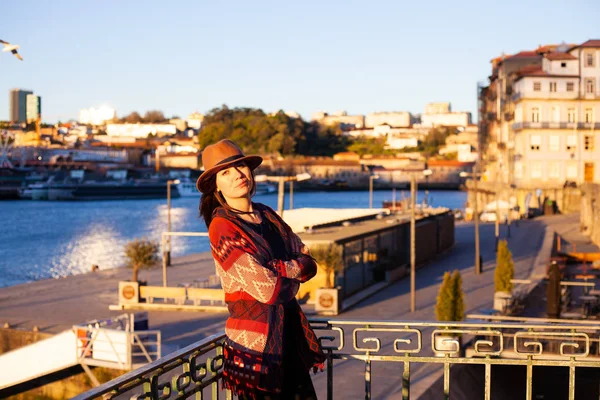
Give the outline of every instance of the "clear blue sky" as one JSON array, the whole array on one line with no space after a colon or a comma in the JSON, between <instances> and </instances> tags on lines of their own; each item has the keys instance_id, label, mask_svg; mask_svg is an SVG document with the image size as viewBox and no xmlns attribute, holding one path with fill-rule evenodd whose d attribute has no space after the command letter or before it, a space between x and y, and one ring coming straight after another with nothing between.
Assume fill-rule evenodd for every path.
<instances>
[{"instance_id":1,"label":"clear blue sky","mask_svg":"<svg viewBox=\"0 0 600 400\"><path fill-rule=\"evenodd\" d=\"M194 111L204 112L219 105L258 107L268 112L280 109L297 111L307 120L314 111L332 111L344 109L353 114L377 111L399 111L422 112L427 102L450 101L455 111L468 110L476 117L476 83L490 75L490 59L504 52L511 53L549 43L580 43L592 38L600 39L600 2L596 0L557 1L553 0L481 1L312 1L153 1L7 0L0 4L0 39L19 44L25 61L21 62L7 53L0 53L0 120L8 119L8 91L12 88L29 88L42 96L44 121L77 118L78 109L105 104L113 106L120 117L132 111L163 110L167 116L185 116Z\"/></svg>"}]
</instances>

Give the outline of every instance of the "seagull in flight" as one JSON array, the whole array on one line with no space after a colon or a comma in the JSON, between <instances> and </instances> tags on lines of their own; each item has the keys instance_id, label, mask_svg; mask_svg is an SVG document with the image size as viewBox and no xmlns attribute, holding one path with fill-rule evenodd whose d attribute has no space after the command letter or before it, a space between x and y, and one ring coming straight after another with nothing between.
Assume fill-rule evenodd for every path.
<instances>
[{"instance_id":1,"label":"seagull in flight","mask_svg":"<svg viewBox=\"0 0 600 400\"><path fill-rule=\"evenodd\" d=\"M18 59L22 61L23 59L21 55L16 51L19 47L19 45L13 45L5 41L1 40L0 39L0 44L1 44L5 45L1 52L12 52Z\"/></svg>"}]
</instances>

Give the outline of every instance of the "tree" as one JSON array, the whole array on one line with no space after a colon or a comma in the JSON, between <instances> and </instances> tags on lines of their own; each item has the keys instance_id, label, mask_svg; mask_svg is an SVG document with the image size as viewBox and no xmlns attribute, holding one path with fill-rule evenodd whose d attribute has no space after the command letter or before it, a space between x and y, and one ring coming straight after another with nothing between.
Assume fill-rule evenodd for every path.
<instances>
[{"instance_id":1,"label":"tree","mask_svg":"<svg viewBox=\"0 0 600 400\"><path fill-rule=\"evenodd\" d=\"M334 286L333 278L335 273L342 271L343 267L342 248L341 246L334 244L324 245L316 246L311 249L311 254L319 266L323 268L326 274L326 280L325 284L327 288L333 288Z\"/></svg>"},{"instance_id":2,"label":"tree","mask_svg":"<svg viewBox=\"0 0 600 400\"><path fill-rule=\"evenodd\" d=\"M419 149L426 158L431 157L438 155L439 149L440 147L445 145L445 142L448 136L458 133L455 128L445 127L437 127L432 129L431 129L423 141L419 145Z\"/></svg>"},{"instance_id":3,"label":"tree","mask_svg":"<svg viewBox=\"0 0 600 400\"><path fill-rule=\"evenodd\" d=\"M166 119L162 111L156 110L150 110L145 113L145 114L143 118L143 122L148 123L161 123L166 121Z\"/></svg>"},{"instance_id":4,"label":"tree","mask_svg":"<svg viewBox=\"0 0 600 400\"><path fill-rule=\"evenodd\" d=\"M362 156L366 154L379 155L386 153L385 147L386 143L386 137L374 138L368 138L363 136L359 136L351 141L347 149L350 151L355 152Z\"/></svg>"},{"instance_id":5,"label":"tree","mask_svg":"<svg viewBox=\"0 0 600 400\"><path fill-rule=\"evenodd\" d=\"M464 300L464 294L462 288L462 278L459 271L455 270L452 274L449 271L444 273L443 281L440 287L436 301L435 310L436 318L440 321L462 321L464 318L465 307Z\"/></svg>"},{"instance_id":6,"label":"tree","mask_svg":"<svg viewBox=\"0 0 600 400\"><path fill-rule=\"evenodd\" d=\"M121 119L121 122L128 123L138 123L142 122L142 118L139 113L134 111L129 114Z\"/></svg>"},{"instance_id":7,"label":"tree","mask_svg":"<svg viewBox=\"0 0 600 400\"><path fill-rule=\"evenodd\" d=\"M508 248L507 240L500 240L498 244L497 257L497 263L494 276L495 290L497 292L511 292L513 288L513 284L511 281L514 277L514 264L512 254Z\"/></svg>"},{"instance_id":8,"label":"tree","mask_svg":"<svg viewBox=\"0 0 600 400\"><path fill-rule=\"evenodd\" d=\"M149 268L158 262L159 245L152 241L145 239L135 239L126 244L125 249L126 264L128 267L133 269L132 281L138 281L138 273L140 269Z\"/></svg>"}]
</instances>

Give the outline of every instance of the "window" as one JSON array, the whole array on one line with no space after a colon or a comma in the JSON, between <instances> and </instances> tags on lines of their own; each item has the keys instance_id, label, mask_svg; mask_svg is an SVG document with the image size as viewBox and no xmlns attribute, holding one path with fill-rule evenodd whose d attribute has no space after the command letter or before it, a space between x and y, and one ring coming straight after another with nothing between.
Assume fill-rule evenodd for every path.
<instances>
[{"instance_id":1,"label":"window","mask_svg":"<svg viewBox=\"0 0 600 400\"><path fill-rule=\"evenodd\" d=\"M592 94L595 92L594 83L594 78L586 78L585 81L585 93L588 94Z\"/></svg>"},{"instance_id":2,"label":"window","mask_svg":"<svg viewBox=\"0 0 600 400\"><path fill-rule=\"evenodd\" d=\"M559 164L556 162L552 162L548 164L548 178L555 179L559 178L560 172L559 168Z\"/></svg>"},{"instance_id":3,"label":"window","mask_svg":"<svg viewBox=\"0 0 600 400\"><path fill-rule=\"evenodd\" d=\"M556 92L557 90L557 83L555 82L550 82L550 92Z\"/></svg>"},{"instance_id":4,"label":"window","mask_svg":"<svg viewBox=\"0 0 600 400\"><path fill-rule=\"evenodd\" d=\"M523 167L522 163L518 162L516 163L515 164L515 168L514 170L515 178L520 179L523 177Z\"/></svg>"},{"instance_id":5,"label":"window","mask_svg":"<svg viewBox=\"0 0 600 400\"><path fill-rule=\"evenodd\" d=\"M575 135L568 135L566 139L566 149L569 151L575 150L577 145L577 136Z\"/></svg>"},{"instance_id":6,"label":"window","mask_svg":"<svg viewBox=\"0 0 600 400\"><path fill-rule=\"evenodd\" d=\"M531 135L530 138L530 149L533 151L539 151L541 146L541 136L539 135Z\"/></svg>"},{"instance_id":7,"label":"window","mask_svg":"<svg viewBox=\"0 0 600 400\"><path fill-rule=\"evenodd\" d=\"M592 123L594 118L593 117L593 109L591 108L586 108L584 112L584 119L585 123Z\"/></svg>"},{"instance_id":8,"label":"window","mask_svg":"<svg viewBox=\"0 0 600 400\"><path fill-rule=\"evenodd\" d=\"M574 108L569 108L567 111L567 122L572 123L576 122L576 113Z\"/></svg>"},{"instance_id":9,"label":"window","mask_svg":"<svg viewBox=\"0 0 600 400\"><path fill-rule=\"evenodd\" d=\"M541 91L541 82L534 82L533 85L533 90L536 91Z\"/></svg>"},{"instance_id":10,"label":"window","mask_svg":"<svg viewBox=\"0 0 600 400\"><path fill-rule=\"evenodd\" d=\"M561 68L566 68L566 62L561 62Z\"/></svg>"},{"instance_id":11,"label":"window","mask_svg":"<svg viewBox=\"0 0 600 400\"><path fill-rule=\"evenodd\" d=\"M594 53L589 52L591 53L585 53L585 66L588 67L594 67Z\"/></svg>"},{"instance_id":12,"label":"window","mask_svg":"<svg viewBox=\"0 0 600 400\"><path fill-rule=\"evenodd\" d=\"M568 163L566 169L566 179L577 179L577 164L572 163Z\"/></svg>"},{"instance_id":13,"label":"window","mask_svg":"<svg viewBox=\"0 0 600 400\"><path fill-rule=\"evenodd\" d=\"M540 179L542 176L542 164L538 162L533 162L531 165L531 178L536 179Z\"/></svg>"},{"instance_id":14,"label":"window","mask_svg":"<svg viewBox=\"0 0 600 400\"><path fill-rule=\"evenodd\" d=\"M567 82L566 87L566 91L569 92L573 92L574 90L574 83L572 82Z\"/></svg>"},{"instance_id":15,"label":"window","mask_svg":"<svg viewBox=\"0 0 600 400\"><path fill-rule=\"evenodd\" d=\"M551 121L556 123L560 122L560 108L557 106L553 106L552 108Z\"/></svg>"},{"instance_id":16,"label":"window","mask_svg":"<svg viewBox=\"0 0 600 400\"><path fill-rule=\"evenodd\" d=\"M584 149L587 151L594 151L594 136L590 135L585 135L584 138Z\"/></svg>"},{"instance_id":17,"label":"window","mask_svg":"<svg viewBox=\"0 0 600 400\"><path fill-rule=\"evenodd\" d=\"M549 151L559 151L560 143L560 137L556 135L551 135L549 138Z\"/></svg>"},{"instance_id":18,"label":"window","mask_svg":"<svg viewBox=\"0 0 600 400\"><path fill-rule=\"evenodd\" d=\"M532 117L531 122L540 122L540 111L538 107L533 107L532 110L531 119Z\"/></svg>"}]
</instances>

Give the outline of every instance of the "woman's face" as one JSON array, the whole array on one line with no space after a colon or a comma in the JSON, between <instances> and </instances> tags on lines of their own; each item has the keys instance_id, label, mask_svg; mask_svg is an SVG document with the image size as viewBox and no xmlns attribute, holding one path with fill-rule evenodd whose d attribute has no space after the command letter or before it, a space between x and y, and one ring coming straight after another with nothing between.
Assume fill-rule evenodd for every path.
<instances>
[{"instance_id":1,"label":"woman's face","mask_svg":"<svg viewBox=\"0 0 600 400\"><path fill-rule=\"evenodd\" d=\"M220 171L216 175L216 184L217 190L219 190L226 199L232 199L246 197L249 195L253 183L252 180L252 175L249 167L242 161Z\"/></svg>"}]
</instances>

